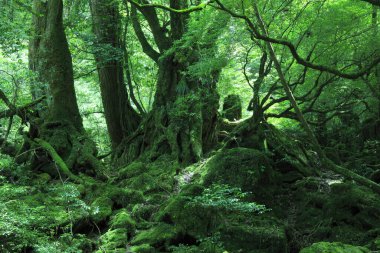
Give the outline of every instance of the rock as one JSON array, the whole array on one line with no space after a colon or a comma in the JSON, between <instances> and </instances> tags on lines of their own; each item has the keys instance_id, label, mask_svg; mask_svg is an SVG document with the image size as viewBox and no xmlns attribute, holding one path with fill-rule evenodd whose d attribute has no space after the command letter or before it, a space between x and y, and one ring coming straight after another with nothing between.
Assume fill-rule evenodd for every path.
<instances>
[{"instance_id":1,"label":"rock","mask_svg":"<svg viewBox=\"0 0 380 253\"><path fill-rule=\"evenodd\" d=\"M157 252L153 247L148 244L141 244L143 245L134 246L130 247L128 252L135 253L153 253Z\"/></svg>"},{"instance_id":2,"label":"rock","mask_svg":"<svg viewBox=\"0 0 380 253\"><path fill-rule=\"evenodd\" d=\"M156 226L155 226L148 230L143 231L136 235L131 242L132 245L149 245L156 248L159 248L163 246L168 245L177 237L178 233L177 229L173 226L168 224L162 223Z\"/></svg>"},{"instance_id":3,"label":"rock","mask_svg":"<svg viewBox=\"0 0 380 253\"><path fill-rule=\"evenodd\" d=\"M127 229L117 228L119 229L110 230L108 231L100 237L100 240L101 244L97 253L106 252L120 253L124 252L128 242Z\"/></svg>"},{"instance_id":4,"label":"rock","mask_svg":"<svg viewBox=\"0 0 380 253\"><path fill-rule=\"evenodd\" d=\"M120 179L129 178L136 176L140 175L139 174L147 172L148 168L147 167L144 163L140 162L134 162L119 170L119 177Z\"/></svg>"},{"instance_id":5,"label":"rock","mask_svg":"<svg viewBox=\"0 0 380 253\"><path fill-rule=\"evenodd\" d=\"M110 225L112 229L115 229L120 228L127 229L128 233L128 235L132 235L135 233L136 227L136 223L125 209L120 209L112 218L111 216Z\"/></svg>"},{"instance_id":6,"label":"rock","mask_svg":"<svg viewBox=\"0 0 380 253\"><path fill-rule=\"evenodd\" d=\"M371 252L367 249L363 247L354 246L337 242L330 243L328 242L317 242L319 243L315 243L309 247L305 248L300 251L300 253L369 253Z\"/></svg>"},{"instance_id":7,"label":"rock","mask_svg":"<svg viewBox=\"0 0 380 253\"><path fill-rule=\"evenodd\" d=\"M223 245L229 252L235 252L254 253L258 252L263 253L284 253L288 252L287 238L284 225L275 218L265 215L261 215L250 218L247 222L231 223L227 224L220 232Z\"/></svg>"},{"instance_id":8,"label":"rock","mask_svg":"<svg viewBox=\"0 0 380 253\"><path fill-rule=\"evenodd\" d=\"M227 184L231 186L240 188L244 191L250 191L255 192L257 189L256 185L263 184L268 185L272 180L273 173L271 164L269 159L265 153L259 150L243 148L234 148L232 149L224 150L218 153L208 161L205 168L207 171L204 177L204 183L206 187L214 183L218 183Z\"/></svg>"},{"instance_id":9,"label":"rock","mask_svg":"<svg viewBox=\"0 0 380 253\"><path fill-rule=\"evenodd\" d=\"M98 198L91 204L91 209L90 216L93 221L97 223L106 220L112 213L113 202L110 198L103 196L102 196Z\"/></svg>"}]
</instances>

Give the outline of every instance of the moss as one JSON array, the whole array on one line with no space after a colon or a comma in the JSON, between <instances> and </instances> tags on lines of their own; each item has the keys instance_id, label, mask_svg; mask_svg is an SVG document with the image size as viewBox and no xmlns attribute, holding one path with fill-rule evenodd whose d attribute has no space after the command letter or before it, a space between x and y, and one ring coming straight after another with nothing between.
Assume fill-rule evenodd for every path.
<instances>
[{"instance_id":1,"label":"moss","mask_svg":"<svg viewBox=\"0 0 380 253\"><path fill-rule=\"evenodd\" d=\"M272 168L269 160L266 154L258 150L242 148L233 148L235 149L225 150L218 153L209 160L206 166L207 173L204 178L204 184L208 186L214 183L220 183L227 184L231 186L241 188L245 191L253 191L257 190L257 185L261 183L269 183L272 178Z\"/></svg>"},{"instance_id":2,"label":"moss","mask_svg":"<svg viewBox=\"0 0 380 253\"><path fill-rule=\"evenodd\" d=\"M98 198L91 204L91 216L90 214L91 219L95 222L100 222L106 220L112 213L113 202L110 198L103 196L102 196Z\"/></svg>"},{"instance_id":3,"label":"moss","mask_svg":"<svg viewBox=\"0 0 380 253\"><path fill-rule=\"evenodd\" d=\"M36 175L34 180L33 181L33 185L44 185L48 184L51 179L51 176L47 173L43 173Z\"/></svg>"},{"instance_id":4,"label":"moss","mask_svg":"<svg viewBox=\"0 0 380 253\"><path fill-rule=\"evenodd\" d=\"M233 95L229 95L224 99L223 108L223 116L229 120L231 121L240 120L242 117L242 102L240 96L235 94L231 94Z\"/></svg>"},{"instance_id":5,"label":"moss","mask_svg":"<svg viewBox=\"0 0 380 253\"><path fill-rule=\"evenodd\" d=\"M142 173L147 172L148 168L144 163L140 162L134 162L119 170L119 178L129 178L137 176Z\"/></svg>"},{"instance_id":6,"label":"moss","mask_svg":"<svg viewBox=\"0 0 380 253\"><path fill-rule=\"evenodd\" d=\"M110 225L112 229L122 228L127 229L129 235L130 234L134 234L136 229L136 223L132 218L128 212L125 209L121 209L123 210L119 210L113 217L111 217Z\"/></svg>"},{"instance_id":7,"label":"moss","mask_svg":"<svg viewBox=\"0 0 380 253\"><path fill-rule=\"evenodd\" d=\"M185 185L181 190L181 195L186 196L195 196L199 195L204 191L205 187L199 184L187 184L189 185Z\"/></svg>"},{"instance_id":8,"label":"moss","mask_svg":"<svg viewBox=\"0 0 380 253\"><path fill-rule=\"evenodd\" d=\"M174 224L179 230L191 236L196 238L200 238L208 235L215 226L217 221L219 217L217 212L211 208L202 206L198 204L190 203L189 197L184 195L180 195L170 199L164 207L156 214L155 219L158 221L166 222L170 224Z\"/></svg>"},{"instance_id":9,"label":"moss","mask_svg":"<svg viewBox=\"0 0 380 253\"><path fill-rule=\"evenodd\" d=\"M142 192L137 190L129 189L124 187L120 187L112 185L105 183L101 184L95 184L91 192L90 198L96 196L103 196L109 198L119 207L125 207L131 204L139 203L144 201L144 197Z\"/></svg>"},{"instance_id":10,"label":"moss","mask_svg":"<svg viewBox=\"0 0 380 253\"><path fill-rule=\"evenodd\" d=\"M152 216L159 208L159 206L146 203L141 203L133 206L132 211L132 217L139 222L148 221Z\"/></svg>"},{"instance_id":11,"label":"moss","mask_svg":"<svg viewBox=\"0 0 380 253\"><path fill-rule=\"evenodd\" d=\"M162 223L148 230L140 232L140 233L136 235L132 241L132 245L138 245L147 244L155 247L159 247L163 245L169 245L171 241L172 241L177 237L178 233L177 229L173 226L168 224Z\"/></svg>"},{"instance_id":12,"label":"moss","mask_svg":"<svg viewBox=\"0 0 380 253\"><path fill-rule=\"evenodd\" d=\"M136 253L155 253L156 251L153 247L148 244L141 244L143 245L133 246L129 249L131 251L129 252Z\"/></svg>"},{"instance_id":13,"label":"moss","mask_svg":"<svg viewBox=\"0 0 380 253\"><path fill-rule=\"evenodd\" d=\"M97 252L107 252L118 249L124 249L124 253L127 245L127 238L128 240L127 233L127 229L117 228L119 229L110 230L108 231L100 237L100 241L101 243L99 247L99 251Z\"/></svg>"},{"instance_id":14,"label":"moss","mask_svg":"<svg viewBox=\"0 0 380 253\"><path fill-rule=\"evenodd\" d=\"M332 241L337 241L348 244L359 245L367 245L376 250L374 241L380 234L377 230L380 223L380 201L377 195L368 189L350 182L337 183L330 185L321 178L305 178L292 186L296 189L292 194L292 198L288 203L293 203L288 210L284 208L283 212L288 212L290 220L289 229L290 244L297 250L301 248L316 242L325 240Z\"/></svg>"},{"instance_id":15,"label":"moss","mask_svg":"<svg viewBox=\"0 0 380 253\"><path fill-rule=\"evenodd\" d=\"M259 216L245 217L244 220L237 220L226 223L223 228L220 229L221 239L225 248L229 251L234 252L249 252L272 253L284 253L288 252L287 238L284 225L279 220L267 215L261 215Z\"/></svg>"},{"instance_id":16,"label":"moss","mask_svg":"<svg viewBox=\"0 0 380 253\"><path fill-rule=\"evenodd\" d=\"M315 243L311 246L300 251L302 252L299 253L351 253L368 253L371 252L367 249L363 247L359 247L336 242L332 243L326 242L318 242L320 243Z\"/></svg>"}]
</instances>

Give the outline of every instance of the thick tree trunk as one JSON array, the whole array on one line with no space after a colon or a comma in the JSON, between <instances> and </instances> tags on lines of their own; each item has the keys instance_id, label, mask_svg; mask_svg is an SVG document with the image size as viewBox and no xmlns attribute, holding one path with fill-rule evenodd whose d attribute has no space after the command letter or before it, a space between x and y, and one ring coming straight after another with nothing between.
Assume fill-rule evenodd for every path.
<instances>
[{"instance_id":1,"label":"thick tree trunk","mask_svg":"<svg viewBox=\"0 0 380 253\"><path fill-rule=\"evenodd\" d=\"M141 120L140 117L132 107L129 101L126 87L124 82L123 73L123 51L120 44L120 32L119 10L116 2L112 0L91 0L90 4L93 23L93 29L96 36L98 49L95 55L99 76L101 93L107 126L113 148L115 148L120 144L124 137L128 136L136 130Z\"/></svg>"},{"instance_id":2,"label":"thick tree trunk","mask_svg":"<svg viewBox=\"0 0 380 253\"><path fill-rule=\"evenodd\" d=\"M39 138L50 143L57 152L65 161L69 168L83 168L90 167L98 169L101 167L95 158L96 150L94 143L86 137L78 107L74 86L72 60L64 30L62 17L63 11L63 5L62 0L50 0L48 1L34 0L34 13L36 13L33 22L35 33L30 45L30 63L31 69L37 71L40 81L47 84L48 100L48 110L38 120L36 127L36 132L30 139ZM49 170L49 164L43 165L40 158L45 156L40 154L34 158L35 166L39 166ZM54 169L48 172L55 173Z\"/></svg>"},{"instance_id":3,"label":"thick tree trunk","mask_svg":"<svg viewBox=\"0 0 380 253\"><path fill-rule=\"evenodd\" d=\"M153 34L159 53L150 45L143 32L136 13L136 9L132 8L133 26L144 52L158 64L158 77L153 108L139 129L132 137L125 140L118 151L116 158L118 164L124 164L129 162L142 154L146 155L151 159L155 159L161 155L170 154L181 163L189 163L197 161L216 144L216 134L217 112L219 105L219 97L216 91L215 83L217 72L213 81L208 84L202 84L199 80L195 80L186 74L188 66L198 61L196 46L190 47L185 53L187 58L179 57L177 50L170 49L176 42L180 42L187 29L188 14L181 14L170 12L170 37L166 37L163 29L158 21L157 14L153 8L139 9L147 20ZM170 7L176 9L187 8L187 1L170 0Z\"/></svg>"},{"instance_id":4,"label":"thick tree trunk","mask_svg":"<svg viewBox=\"0 0 380 253\"><path fill-rule=\"evenodd\" d=\"M49 103L49 114L48 116L50 121L67 121L74 125L78 130L82 130L82 120L80 116L75 94L73 74L73 69L71 57L63 26L62 17L63 5L61 0L50 0L45 3L42 1L35 1L36 12L42 15L34 19L38 22L34 24L36 28L37 34L41 38L36 40L36 46L33 51L35 52L36 58L30 60L38 72L41 81L47 83L49 88L49 93L51 100Z\"/></svg>"}]
</instances>

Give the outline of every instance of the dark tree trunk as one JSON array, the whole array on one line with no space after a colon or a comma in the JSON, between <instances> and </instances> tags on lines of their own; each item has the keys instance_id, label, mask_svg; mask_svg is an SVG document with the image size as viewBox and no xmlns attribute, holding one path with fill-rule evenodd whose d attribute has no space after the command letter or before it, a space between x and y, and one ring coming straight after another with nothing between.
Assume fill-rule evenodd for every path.
<instances>
[{"instance_id":1,"label":"dark tree trunk","mask_svg":"<svg viewBox=\"0 0 380 253\"><path fill-rule=\"evenodd\" d=\"M116 2L112 0L91 0L90 4L93 22L93 29L96 36L98 49L95 54L100 82L101 93L106 121L109 135L114 149L120 144L124 137L128 136L136 130L141 120L140 117L132 107L129 101L126 87L124 82L123 73L123 51L120 44L120 24L118 7Z\"/></svg>"}]
</instances>

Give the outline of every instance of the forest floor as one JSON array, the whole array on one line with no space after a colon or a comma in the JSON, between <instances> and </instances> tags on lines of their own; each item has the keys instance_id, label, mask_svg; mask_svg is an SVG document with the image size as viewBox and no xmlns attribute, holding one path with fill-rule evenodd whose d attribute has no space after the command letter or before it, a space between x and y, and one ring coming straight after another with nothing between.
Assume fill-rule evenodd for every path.
<instances>
[{"instance_id":1,"label":"forest floor","mask_svg":"<svg viewBox=\"0 0 380 253\"><path fill-rule=\"evenodd\" d=\"M106 182L82 175L83 183L74 183L61 177L53 178L46 173L20 173L23 167L15 169L16 176L2 174L0 188L0 252L6 252L155 252L258 253L303 252L375 252L380 249L380 198L368 189L353 182L344 180L339 176L322 170L322 174L305 176L305 167L300 170L301 157L284 156L278 148L274 153L248 148L236 147L215 152L201 162L182 168L169 156L162 156L154 161L138 160L109 175Z\"/></svg>"}]
</instances>

